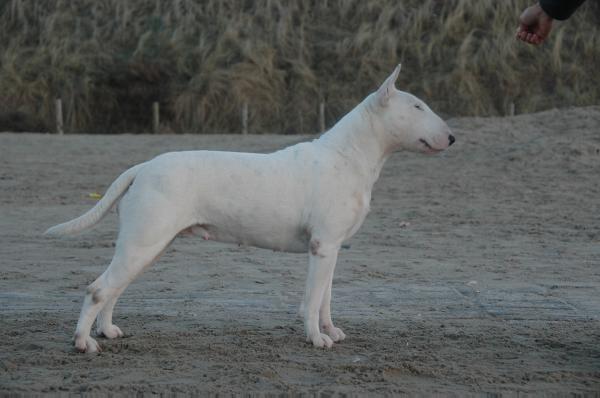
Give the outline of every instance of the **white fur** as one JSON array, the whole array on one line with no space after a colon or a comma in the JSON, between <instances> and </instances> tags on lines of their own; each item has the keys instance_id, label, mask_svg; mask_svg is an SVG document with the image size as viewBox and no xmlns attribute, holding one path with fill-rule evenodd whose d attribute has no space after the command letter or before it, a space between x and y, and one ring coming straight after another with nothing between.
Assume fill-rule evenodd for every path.
<instances>
[{"instance_id":1,"label":"white fur","mask_svg":"<svg viewBox=\"0 0 600 398\"><path fill-rule=\"evenodd\" d=\"M180 232L192 232L204 238L290 252L309 252L309 267L303 308L307 340L319 347L331 347L333 342L345 339L344 333L333 325L330 313L331 283L340 245L358 230L368 213L372 188L385 161L391 153L403 149L433 154L451 145L449 127L420 100L409 94L396 90L394 83L399 73L399 66L378 90L369 96L319 139L289 147L271 154L195 151L168 153L127 170L111 185L103 199L92 209L75 220L50 228L47 233L60 235L76 233L97 223L119 199L120 230L113 259L106 271L88 287L75 335L75 346L80 351L96 352L101 348L90 335L91 326L97 317L97 334L112 338L123 336L121 330L112 323L112 311L118 297L133 279L157 259Z\"/></svg>"}]
</instances>

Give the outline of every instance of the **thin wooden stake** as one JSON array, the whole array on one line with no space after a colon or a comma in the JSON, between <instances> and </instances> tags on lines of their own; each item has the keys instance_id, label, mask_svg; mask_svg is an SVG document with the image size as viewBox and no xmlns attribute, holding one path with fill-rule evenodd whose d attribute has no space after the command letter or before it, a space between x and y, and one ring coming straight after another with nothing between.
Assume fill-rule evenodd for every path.
<instances>
[{"instance_id":1,"label":"thin wooden stake","mask_svg":"<svg viewBox=\"0 0 600 398\"><path fill-rule=\"evenodd\" d=\"M248 103L244 102L242 109L242 134L247 135L248 133Z\"/></svg>"},{"instance_id":2,"label":"thin wooden stake","mask_svg":"<svg viewBox=\"0 0 600 398\"><path fill-rule=\"evenodd\" d=\"M159 102L154 102L152 107L153 119L153 133L155 134L159 134L160 119L160 115Z\"/></svg>"},{"instance_id":3,"label":"thin wooden stake","mask_svg":"<svg viewBox=\"0 0 600 398\"><path fill-rule=\"evenodd\" d=\"M321 101L319 105L319 128L321 133L325 131L325 102L323 101Z\"/></svg>"},{"instance_id":4,"label":"thin wooden stake","mask_svg":"<svg viewBox=\"0 0 600 398\"><path fill-rule=\"evenodd\" d=\"M56 116L56 130L57 134L62 135L64 134L63 125L64 127L63 118L62 103L61 99L56 98L55 102Z\"/></svg>"}]
</instances>

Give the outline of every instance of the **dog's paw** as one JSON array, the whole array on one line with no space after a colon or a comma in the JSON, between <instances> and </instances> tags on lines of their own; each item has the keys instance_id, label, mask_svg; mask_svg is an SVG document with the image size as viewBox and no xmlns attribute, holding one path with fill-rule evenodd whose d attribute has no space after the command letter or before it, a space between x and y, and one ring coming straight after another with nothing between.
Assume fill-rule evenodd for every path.
<instances>
[{"instance_id":1,"label":"dog's paw","mask_svg":"<svg viewBox=\"0 0 600 398\"><path fill-rule=\"evenodd\" d=\"M100 327L97 331L98 336L102 336L107 338L110 339L121 337L124 335L120 328L113 324L105 328L100 329Z\"/></svg>"},{"instance_id":2,"label":"dog's paw","mask_svg":"<svg viewBox=\"0 0 600 398\"><path fill-rule=\"evenodd\" d=\"M315 334L307 337L307 341L312 342L312 344L316 347L323 348L321 347L331 348L333 345L333 340L327 335L323 333L317 333Z\"/></svg>"},{"instance_id":3,"label":"dog's paw","mask_svg":"<svg viewBox=\"0 0 600 398\"><path fill-rule=\"evenodd\" d=\"M343 340L347 337L346 336L342 330L332 325L330 326L323 326L323 329L326 334L334 341L332 342L338 342Z\"/></svg>"},{"instance_id":4,"label":"dog's paw","mask_svg":"<svg viewBox=\"0 0 600 398\"><path fill-rule=\"evenodd\" d=\"M78 352L85 353L93 353L100 352L101 348L99 344L94 339L89 336L85 338L75 338L75 348Z\"/></svg>"}]
</instances>

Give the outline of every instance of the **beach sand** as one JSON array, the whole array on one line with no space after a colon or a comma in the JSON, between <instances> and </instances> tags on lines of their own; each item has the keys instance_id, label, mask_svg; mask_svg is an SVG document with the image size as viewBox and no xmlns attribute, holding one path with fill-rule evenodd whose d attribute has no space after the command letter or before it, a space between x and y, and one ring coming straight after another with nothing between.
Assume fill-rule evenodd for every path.
<instances>
[{"instance_id":1,"label":"beach sand","mask_svg":"<svg viewBox=\"0 0 600 398\"><path fill-rule=\"evenodd\" d=\"M114 320L126 337L114 340L98 339L104 351L96 355L78 354L73 349L72 338L86 286L104 271L112 256L117 229L117 215L113 211L100 224L78 236L66 238L41 236L46 227L77 217L97 201L89 194L102 193L124 169L168 151L198 149L268 152L314 137L261 135L96 135L0 134L0 395L35 394L206 394L299 393L336 395L443 393L458 396L471 393L538 394L598 393L600 389L600 107L555 110L506 118L460 118L448 120L458 142L438 157L399 152L389 159L374 190L370 213L361 229L341 250L334 278L332 308L334 322L346 332L347 339L328 350L314 348L304 340L302 321L297 315L306 276L307 256L203 241L200 237L178 237L163 257L131 285L116 305Z\"/></svg>"}]
</instances>

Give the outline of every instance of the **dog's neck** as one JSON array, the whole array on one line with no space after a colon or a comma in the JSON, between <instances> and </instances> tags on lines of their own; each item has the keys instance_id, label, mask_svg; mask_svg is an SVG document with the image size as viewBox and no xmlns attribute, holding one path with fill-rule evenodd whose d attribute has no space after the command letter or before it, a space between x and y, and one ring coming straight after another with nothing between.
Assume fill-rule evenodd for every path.
<instances>
[{"instance_id":1,"label":"dog's neck","mask_svg":"<svg viewBox=\"0 0 600 398\"><path fill-rule=\"evenodd\" d=\"M346 115L328 131L320 137L318 141L331 148L335 149L339 154L357 164L367 179L367 183L372 186L378 178L382 168L389 155L398 149L390 139L374 113L372 101L376 100L371 95Z\"/></svg>"}]
</instances>

